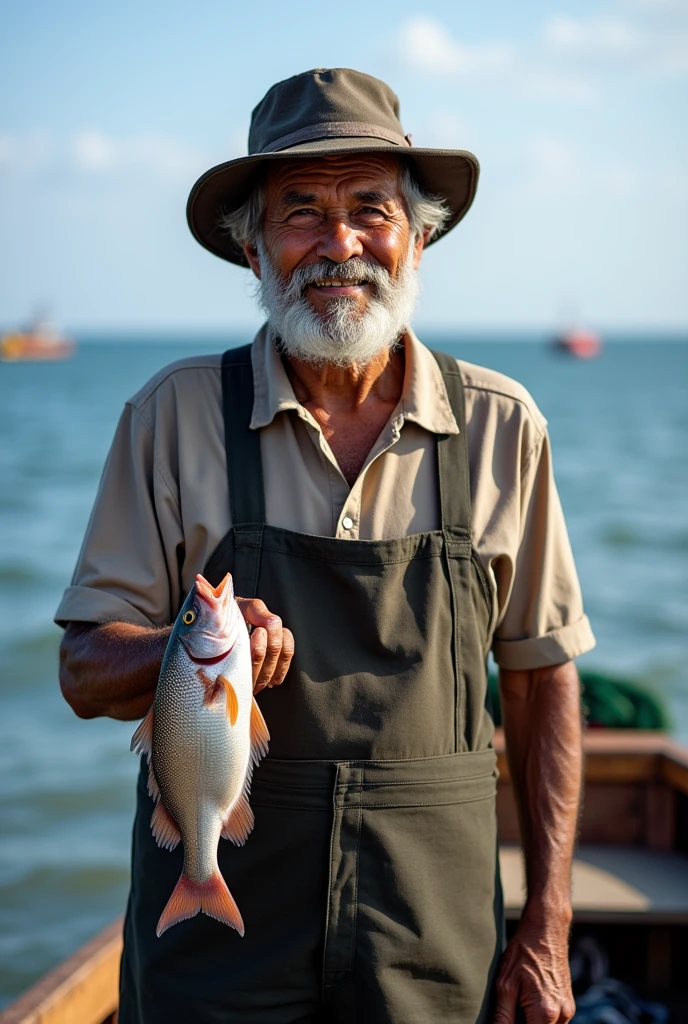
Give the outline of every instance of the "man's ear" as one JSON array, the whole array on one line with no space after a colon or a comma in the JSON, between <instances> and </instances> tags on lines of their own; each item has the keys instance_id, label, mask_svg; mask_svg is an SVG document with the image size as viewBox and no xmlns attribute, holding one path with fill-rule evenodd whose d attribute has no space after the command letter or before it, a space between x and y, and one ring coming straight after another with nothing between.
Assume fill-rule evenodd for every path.
<instances>
[{"instance_id":1,"label":"man's ear","mask_svg":"<svg viewBox=\"0 0 688 1024\"><path fill-rule=\"evenodd\" d=\"M414 250L413 267L416 271L419 266L424 248L430 235L432 229L430 228L416 238L414 242Z\"/></svg>"},{"instance_id":2,"label":"man's ear","mask_svg":"<svg viewBox=\"0 0 688 1024\"><path fill-rule=\"evenodd\" d=\"M251 269L256 277L260 280L261 278L260 261L257 247L252 244L244 243L242 247L245 257L248 262Z\"/></svg>"}]
</instances>

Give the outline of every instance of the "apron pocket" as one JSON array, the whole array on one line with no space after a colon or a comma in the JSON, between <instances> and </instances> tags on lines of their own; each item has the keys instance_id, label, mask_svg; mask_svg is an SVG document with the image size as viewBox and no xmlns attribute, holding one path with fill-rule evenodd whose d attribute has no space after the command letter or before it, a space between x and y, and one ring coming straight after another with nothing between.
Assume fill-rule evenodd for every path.
<instances>
[{"instance_id":1,"label":"apron pocket","mask_svg":"<svg viewBox=\"0 0 688 1024\"><path fill-rule=\"evenodd\" d=\"M501 949L501 895L498 876L495 803L496 774L479 772L472 777L401 787L393 804L377 801L370 807L366 791L360 813L356 921L355 971L367 991L365 1020L443 1024L449 1019L473 1022L480 1018ZM458 755L469 760L478 755Z\"/></svg>"}]
</instances>

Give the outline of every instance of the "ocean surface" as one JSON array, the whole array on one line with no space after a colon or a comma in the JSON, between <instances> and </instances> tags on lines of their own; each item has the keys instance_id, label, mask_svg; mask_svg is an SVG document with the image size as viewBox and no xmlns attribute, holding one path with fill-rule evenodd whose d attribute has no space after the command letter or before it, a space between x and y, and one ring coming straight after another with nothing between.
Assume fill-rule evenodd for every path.
<instances>
[{"instance_id":1,"label":"ocean surface","mask_svg":"<svg viewBox=\"0 0 688 1024\"><path fill-rule=\"evenodd\" d=\"M79 721L61 699L57 678L58 631L51 618L71 574L113 430L123 402L162 365L190 353L227 348L232 340L217 337L203 341L151 339L99 342L85 339L74 359L63 363L0 365L0 1007L124 910L137 759L128 752L133 725L105 720ZM585 665L647 682L668 701L677 738L688 744L688 342L649 337L611 340L600 359L585 363L555 354L538 339L464 339L459 345L426 336L426 342L515 377L528 387L549 421L558 482L589 615L599 643L581 662Z\"/></svg>"}]
</instances>

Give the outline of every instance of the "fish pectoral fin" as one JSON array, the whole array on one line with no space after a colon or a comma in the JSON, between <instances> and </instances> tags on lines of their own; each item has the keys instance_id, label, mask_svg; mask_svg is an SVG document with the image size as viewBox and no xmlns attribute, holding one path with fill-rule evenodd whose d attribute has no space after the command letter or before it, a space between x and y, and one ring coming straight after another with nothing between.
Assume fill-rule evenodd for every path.
<instances>
[{"instance_id":1,"label":"fish pectoral fin","mask_svg":"<svg viewBox=\"0 0 688 1024\"><path fill-rule=\"evenodd\" d=\"M226 710L231 726L235 725L238 717L239 707L238 698L234 687L230 680L223 675L219 674L216 681L221 684L225 691L226 695Z\"/></svg>"},{"instance_id":2,"label":"fish pectoral fin","mask_svg":"<svg viewBox=\"0 0 688 1024\"><path fill-rule=\"evenodd\" d=\"M250 725L251 759L253 765L257 765L262 758L267 755L270 736L266 724L261 711L254 697L253 696L251 710Z\"/></svg>"},{"instance_id":3,"label":"fish pectoral fin","mask_svg":"<svg viewBox=\"0 0 688 1024\"><path fill-rule=\"evenodd\" d=\"M156 805L152 815L150 825L152 833L158 845L169 850L174 850L181 840L181 833L176 823L165 807L161 800Z\"/></svg>"},{"instance_id":4,"label":"fish pectoral fin","mask_svg":"<svg viewBox=\"0 0 688 1024\"><path fill-rule=\"evenodd\" d=\"M145 754L150 762L153 738L153 720L154 706L152 705L144 719L139 725L133 734L130 746L130 750L138 754Z\"/></svg>"},{"instance_id":5,"label":"fish pectoral fin","mask_svg":"<svg viewBox=\"0 0 688 1024\"><path fill-rule=\"evenodd\" d=\"M243 846L254 825L254 816L244 792L242 792L223 821L221 836L232 841L235 845Z\"/></svg>"}]
</instances>

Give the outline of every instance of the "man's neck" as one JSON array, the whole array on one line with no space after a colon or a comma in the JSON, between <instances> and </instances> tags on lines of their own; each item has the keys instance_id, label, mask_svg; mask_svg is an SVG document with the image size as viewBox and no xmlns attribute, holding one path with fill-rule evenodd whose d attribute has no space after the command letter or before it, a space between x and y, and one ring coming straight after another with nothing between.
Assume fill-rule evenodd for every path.
<instances>
[{"instance_id":1,"label":"man's neck","mask_svg":"<svg viewBox=\"0 0 688 1024\"><path fill-rule=\"evenodd\" d=\"M285 367L297 399L311 414L319 425L348 483L352 485L358 476L374 444L398 403L403 389L405 365L403 347L391 351L386 349L367 364L339 367L328 364L317 365L292 357L285 358Z\"/></svg>"},{"instance_id":2,"label":"man's neck","mask_svg":"<svg viewBox=\"0 0 688 1024\"><path fill-rule=\"evenodd\" d=\"M395 350L385 349L367 364L354 364L343 367L327 364L315 364L293 357L286 357L284 363L296 398L304 406L314 405L320 408L351 412L371 401L397 402L402 393L404 374L403 346Z\"/></svg>"}]
</instances>

